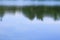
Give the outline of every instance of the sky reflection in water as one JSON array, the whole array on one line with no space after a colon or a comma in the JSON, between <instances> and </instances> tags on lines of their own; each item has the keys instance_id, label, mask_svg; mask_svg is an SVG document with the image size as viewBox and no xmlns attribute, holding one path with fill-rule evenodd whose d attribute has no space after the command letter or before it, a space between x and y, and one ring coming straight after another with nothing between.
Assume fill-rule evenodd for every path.
<instances>
[{"instance_id":1,"label":"sky reflection in water","mask_svg":"<svg viewBox=\"0 0 60 40\"><path fill-rule=\"evenodd\" d=\"M60 28L60 6L22 6L24 7L18 6L19 7L13 6L8 7L10 6L0 6L0 40L60 40L60 30L59 32Z\"/></svg>"},{"instance_id":2,"label":"sky reflection in water","mask_svg":"<svg viewBox=\"0 0 60 40\"><path fill-rule=\"evenodd\" d=\"M0 39L2 39L2 40L57 40L58 39L59 40L60 38L59 37L60 37L60 31L59 31L60 30L60 25L59 25L60 23L54 21L53 23L51 23L52 20L50 19L50 22L48 21L48 22L46 20L45 21L40 21L40 20L34 19L33 21L30 20L24 17L22 14L19 15L19 14L16 14L14 17L13 15L7 14L4 17L2 22L0 22L0 35L1 36ZM49 23L48 22L49 22Z\"/></svg>"}]
</instances>

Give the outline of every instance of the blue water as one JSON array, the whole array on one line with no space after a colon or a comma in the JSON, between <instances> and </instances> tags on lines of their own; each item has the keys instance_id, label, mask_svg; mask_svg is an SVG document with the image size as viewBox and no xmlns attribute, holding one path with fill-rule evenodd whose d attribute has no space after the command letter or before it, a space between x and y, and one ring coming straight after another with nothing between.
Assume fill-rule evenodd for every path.
<instances>
[{"instance_id":1,"label":"blue water","mask_svg":"<svg viewBox=\"0 0 60 40\"><path fill-rule=\"evenodd\" d=\"M5 11L0 13L3 13L4 13L2 17L0 19L1 20L0 23L0 40L60 40L60 20L56 20L56 22L53 18L45 16L43 17L43 21L36 18L36 17L32 20L31 20L23 14L23 11L19 10L14 11L16 12L8 11L9 10L6 11L2 10ZM0 2L0 5L7 6L14 6L12 5L17 6L27 6L36 5L34 6L41 5L47 5L52 6L50 5L54 6L52 5L58 5L59 7L60 3L60 2L55 2L51 1L51 3L47 1L45 2L46 1L42 2L33 1L35 2L29 1L5 1L3 2L4 1ZM0 14L0 15L1 15L2 14Z\"/></svg>"}]
</instances>

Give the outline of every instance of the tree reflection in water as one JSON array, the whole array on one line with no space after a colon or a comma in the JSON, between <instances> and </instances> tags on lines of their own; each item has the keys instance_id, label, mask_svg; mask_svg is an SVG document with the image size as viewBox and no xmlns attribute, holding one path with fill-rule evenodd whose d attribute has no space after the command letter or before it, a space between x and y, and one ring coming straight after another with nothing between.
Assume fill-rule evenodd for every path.
<instances>
[{"instance_id":1,"label":"tree reflection in water","mask_svg":"<svg viewBox=\"0 0 60 40\"><path fill-rule=\"evenodd\" d=\"M16 10L17 10L21 11L22 9L23 14L28 18L31 20L32 20L36 17L38 19L39 19L43 20L43 16L44 18L45 16L54 18L54 20L56 20L60 19L60 6L26 6L20 7L12 6L8 7L10 6L0 6L0 19L1 21L5 13L5 11L13 12L14 15Z\"/></svg>"}]
</instances>

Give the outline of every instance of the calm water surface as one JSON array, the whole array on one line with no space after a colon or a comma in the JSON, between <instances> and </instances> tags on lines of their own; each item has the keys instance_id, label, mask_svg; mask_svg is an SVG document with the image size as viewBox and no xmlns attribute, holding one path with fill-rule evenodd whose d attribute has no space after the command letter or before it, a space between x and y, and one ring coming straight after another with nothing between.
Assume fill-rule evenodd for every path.
<instances>
[{"instance_id":1,"label":"calm water surface","mask_svg":"<svg viewBox=\"0 0 60 40\"><path fill-rule=\"evenodd\" d=\"M39 6L41 5L37 6L30 5L28 6L23 6L25 5L21 6L8 6L10 5L6 6L5 5L1 6L0 7L0 40L60 40L60 6L46 6L45 5L43 6L44 5ZM2 5L2 3L0 4ZM3 3L4 3L4 2L3 1ZM58 3L58 2L57 1L57 3ZM36 3L36 5L37 5L37 4Z\"/></svg>"}]
</instances>

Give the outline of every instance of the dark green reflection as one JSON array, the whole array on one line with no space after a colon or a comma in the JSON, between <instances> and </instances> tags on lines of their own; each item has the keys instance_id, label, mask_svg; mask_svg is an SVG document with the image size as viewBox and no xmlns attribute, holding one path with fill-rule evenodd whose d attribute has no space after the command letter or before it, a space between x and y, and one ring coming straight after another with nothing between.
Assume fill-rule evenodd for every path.
<instances>
[{"instance_id":1,"label":"dark green reflection","mask_svg":"<svg viewBox=\"0 0 60 40\"><path fill-rule=\"evenodd\" d=\"M34 17L38 17L36 18L39 19L43 20L44 15L45 16L49 16L53 18L55 19L53 20L56 20L60 18L60 7L58 6L31 6L27 7L23 7L22 9L26 17L28 17L30 19L34 19Z\"/></svg>"},{"instance_id":2,"label":"dark green reflection","mask_svg":"<svg viewBox=\"0 0 60 40\"><path fill-rule=\"evenodd\" d=\"M21 8L22 7L10 6L0 6L0 21L2 21L2 19L6 11L8 12L12 12L14 15L17 10L19 10L20 12Z\"/></svg>"},{"instance_id":3,"label":"dark green reflection","mask_svg":"<svg viewBox=\"0 0 60 40\"><path fill-rule=\"evenodd\" d=\"M36 17L38 19L44 20L43 19L44 15L45 16L49 17L47 16L54 18L54 20L56 20L60 19L60 6L26 6L22 7L12 6L0 6L0 19L1 21L6 11L11 12L13 12L14 15L17 10L20 11L22 11L25 16L31 20L32 20Z\"/></svg>"}]
</instances>

